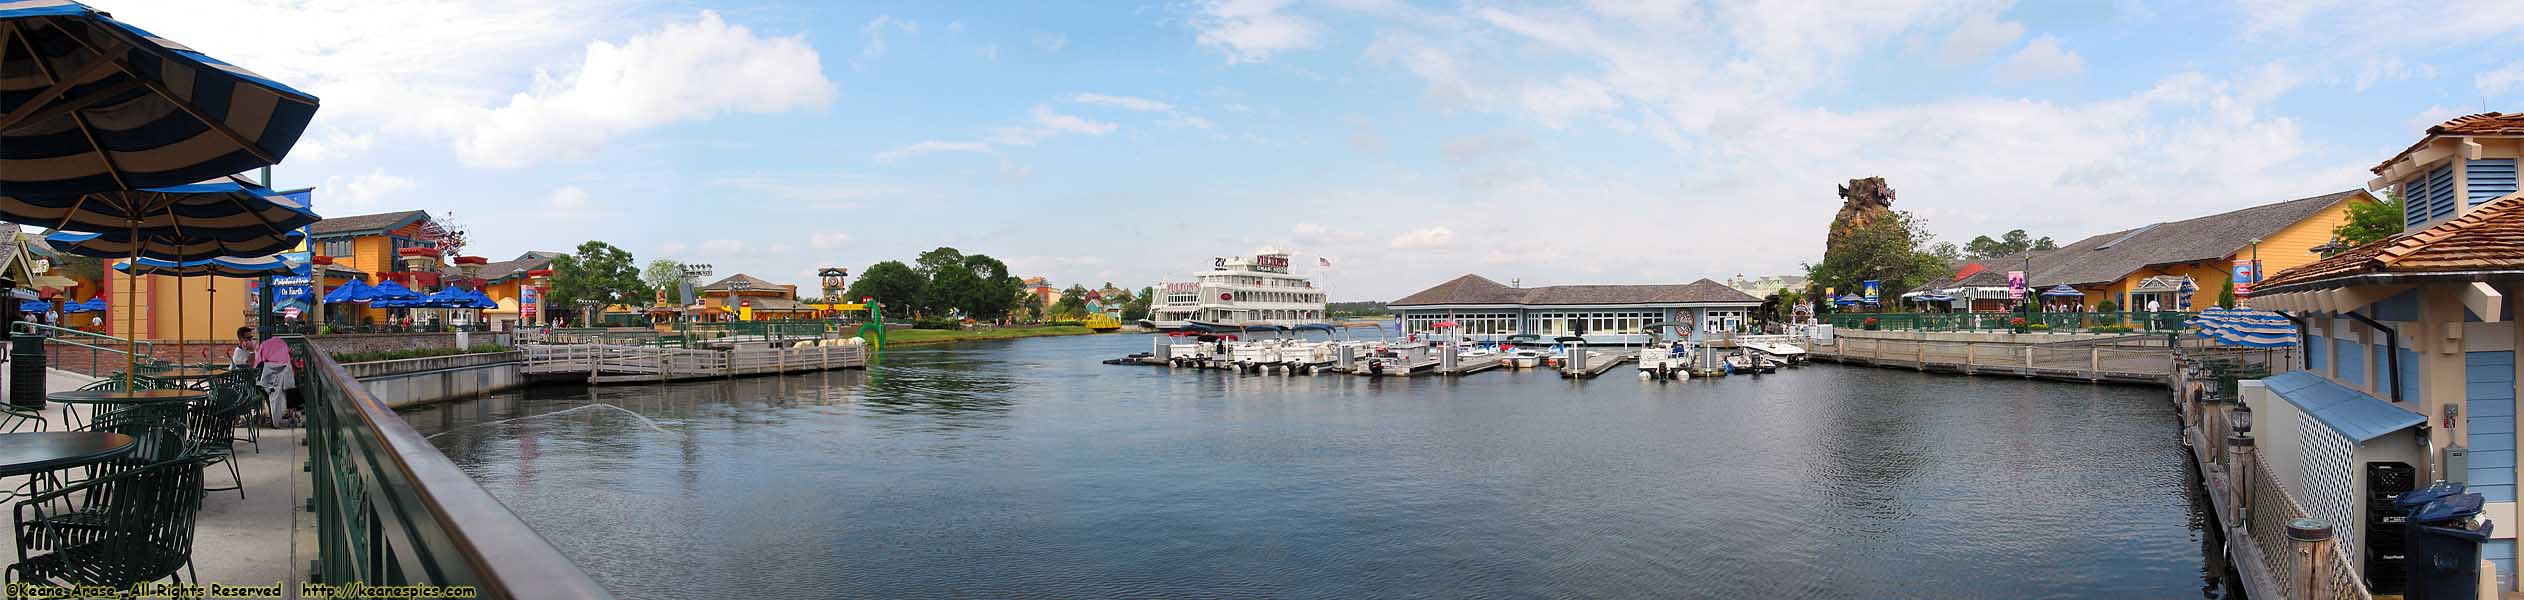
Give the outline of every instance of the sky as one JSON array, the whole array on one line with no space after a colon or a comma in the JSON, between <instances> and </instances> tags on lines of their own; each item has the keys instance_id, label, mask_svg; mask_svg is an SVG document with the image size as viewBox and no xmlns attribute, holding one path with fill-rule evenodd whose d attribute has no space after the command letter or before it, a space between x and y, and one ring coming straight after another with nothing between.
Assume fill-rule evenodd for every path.
<instances>
[{"instance_id":1,"label":"sky","mask_svg":"<svg viewBox=\"0 0 2524 600\"><path fill-rule=\"evenodd\" d=\"M1283 249L1337 301L1392 299L1469 272L1526 284L1669 283L1793 273L1818 258L1844 181L1882 175L1943 242L2020 228L2067 243L2083 236L2364 186L2373 167L2452 115L2524 109L2524 13L2505 0L2395 4L2341 0L2248 0L2235 3L2044 1L1426 3L1372 0L1081 3L200 0L88 0L120 19L321 97L315 124L274 173L277 188L315 187L316 210L331 217L419 208L464 225L474 254L500 259L602 239L647 260L667 257L813 288L816 267L863 268L942 245L1001 258L1018 274L1092 286L1184 281L1219 257Z\"/></svg>"}]
</instances>

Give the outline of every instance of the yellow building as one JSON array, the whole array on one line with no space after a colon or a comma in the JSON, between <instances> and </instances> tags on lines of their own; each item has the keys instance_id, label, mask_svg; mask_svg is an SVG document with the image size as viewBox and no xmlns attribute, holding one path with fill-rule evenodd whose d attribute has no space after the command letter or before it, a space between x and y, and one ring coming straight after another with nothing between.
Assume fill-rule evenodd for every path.
<instances>
[{"instance_id":1,"label":"yellow building","mask_svg":"<svg viewBox=\"0 0 2524 600\"><path fill-rule=\"evenodd\" d=\"M2082 298L2044 299L2051 302L2075 302L2092 311L2107 300L2123 311L2144 310L2151 299L2164 311L2197 310L2214 304L2221 288L2241 272L2247 275L2238 297L2249 294L2249 277L2256 260L2262 274L2308 264L2322 257L2312 249L2331 241L2332 230L2346 222L2350 203L2378 201L2365 190L2349 190L2178 221L2162 222L2090 237L2054 250L2029 253L2029 270L2024 254L1980 261L1993 271L2028 270L2028 285L2041 290L2065 284L2085 294ZM2194 288L2185 306L2181 290L2186 281Z\"/></svg>"},{"instance_id":2,"label":"yellow building","mask_svg":"<svg viewBox=\"0 0 2524 600\"><path fill-rule=\"evenodd\" d=\"M708 321L747 320L780 320L813 318L818 311L798 299L796 285L774 283L754 276L739 273L695 289L700 308L694 311L693 318Z\"/></svg>"},{"instance_id":3,"label":"yellow building","mask_svg":"<svg viewBox=\"0 0 2524 600\"><path fill-rule=\"evenodd\" d=\"M536 286L548 286L552 259L563 254L549 251L530 251L515 259L484 264L480 271L485 293L500 304L500 308L487 310L485 314L496 327L503 328L519 325L535 325L544 323L549 311L537 304L543 293L549 291Z\"/></svg>"}]
</instances>

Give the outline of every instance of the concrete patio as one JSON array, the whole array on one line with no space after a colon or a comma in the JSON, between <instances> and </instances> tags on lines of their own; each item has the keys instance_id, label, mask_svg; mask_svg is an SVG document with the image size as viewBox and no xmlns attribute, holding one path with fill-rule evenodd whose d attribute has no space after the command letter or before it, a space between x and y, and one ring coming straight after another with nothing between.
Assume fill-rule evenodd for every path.
<instances>
[{"instance_id":1,"label":"concrete patio","mask_svg":"<svg viewBox=\"0 0 2524 600\"><path fill-rule=\"evenodd\" d=\"M306 499L312 495L311 480L301 469L305 461L302 429L261 429L259 444L237 443L234 458L244 489L242 499L238 491L208 492L197 516L193 552L194 568L201 582L237 585L269 585L278 582L295 597L296 583L305 579L310 564L316 557L313 514L305 510ZM94 378L53 369L46 378L49 391L74 390L91 382ZM230 484L227 466L214 464L203 474L207 487L224 487ZM52 431L63 430L61 405L56 403L45 410ZM0 481L13 488L23 482L18 477ZM88 419L83 406L74 406L82 422ZM19 559L12 551L3 559L11 564ZM5 386L6 376L0 374L0 386ZM14 503L7 510L14 520Z\"/></svg>"}]
</instances>

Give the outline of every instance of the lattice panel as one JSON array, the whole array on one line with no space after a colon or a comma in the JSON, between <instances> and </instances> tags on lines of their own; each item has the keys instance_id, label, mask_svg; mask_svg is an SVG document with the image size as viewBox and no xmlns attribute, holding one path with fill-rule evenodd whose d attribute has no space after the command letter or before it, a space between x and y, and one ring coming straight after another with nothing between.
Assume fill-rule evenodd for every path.
<instances>
[{"instance_id":1,"label":"lattice panel","mask_svg":"<svg viewBox=\"0 0 2524 600\"><path fill-rule=\"evenodd\" d=\"M2335 537L2347 551L2353 563L2359 558L2360 548L2351 511L2354 494L2352 455L2354 447L2346 437L2309 415L2299 413L2299 432L2302 442L2301 459L2303 478L2293 490L2297 499L2309 515L2325 520L2334 527Z\"/></svg>"}]
</instances>

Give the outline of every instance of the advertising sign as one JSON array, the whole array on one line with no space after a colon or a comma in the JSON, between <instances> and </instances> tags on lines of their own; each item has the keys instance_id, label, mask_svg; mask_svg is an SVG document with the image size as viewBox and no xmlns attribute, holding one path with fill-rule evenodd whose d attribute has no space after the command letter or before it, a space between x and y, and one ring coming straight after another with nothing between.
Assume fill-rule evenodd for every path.
<instances>
[{"instance_id":1,"label":"advertising sign","mask_svg":"<svg viewBox=\"0 0 2524 600\"><path fill-rule=\"evenodd\" d=\"M2021 300L2026 298L2028 292L2025 271L2008 271L2007 275L2009 291L2009 298L2013 300Z\"/></svg>"},{"instance_id":2,"label":"advertising sign","mask_svg":"<svg viewBox=\"0 0 2524 600\"><path fill-rule=\"evenodd\" d=\"M2235 295L2239 298L2249 297L2253 286L2258 282L2260 269L2258 268L2257 261L2238 261L2233 264L2233 274L2232 278Z\"/></svg>"},{"instance_id":3,"label":"advertising sign","mask_svg":"<svg viewBox=\"0 0 2524 600\"><path fill-rule=\"evenodd\" d=\"M532 318L538 314L540 305L539 292L535 287L521 287L521 300L519 304L519 310L522 318Z\"/></svg>"},{"instance_id":4,"label":"advertising sign","mask_svg":"<svg viewBox=\"0 0 2524 600\"><path fill-rule=\"evenodd\" d=\"M1287 255L1281 254L1266 254L1256 256L1255 263L1258 270L1284 273L1288 271L1289 263Z\"/></svg>"},{"instance_id":5,"label":"advertising sign","mask_svg":"<svg viewBox=\"0 0 2524 600\"><path fill-rule=\"evenodd\" d=\"M1866 280L1862 282L1862 296L1870 304L1879 302L1880 284L1880 280Z\"/></svg>"}]
</instances>

